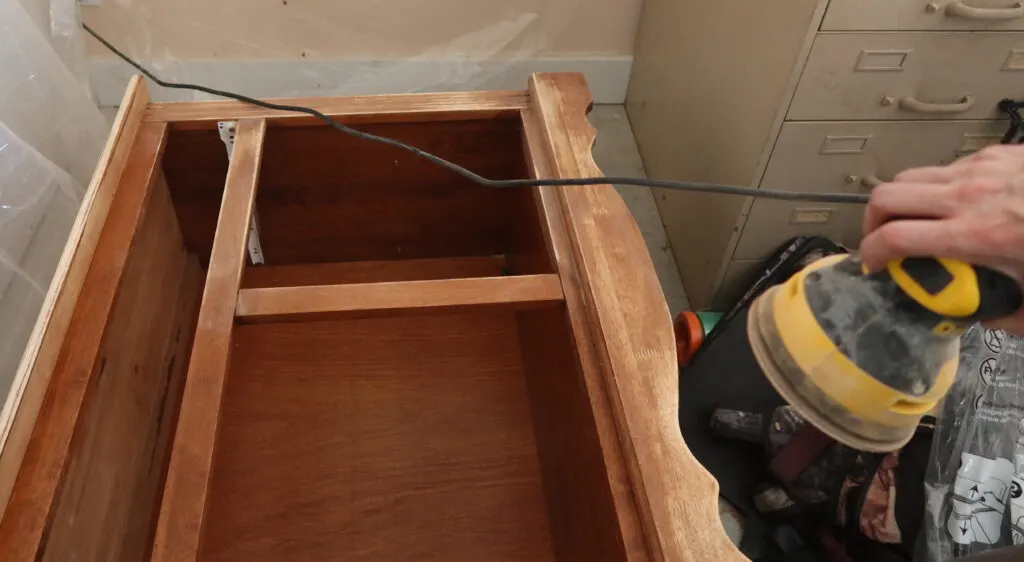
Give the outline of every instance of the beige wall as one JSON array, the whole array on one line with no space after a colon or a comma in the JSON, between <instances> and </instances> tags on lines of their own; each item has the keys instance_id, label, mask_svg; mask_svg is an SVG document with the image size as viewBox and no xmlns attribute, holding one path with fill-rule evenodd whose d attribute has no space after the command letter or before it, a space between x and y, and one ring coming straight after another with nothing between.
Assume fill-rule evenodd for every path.
<instances>
[{"instance_id":1,"label":"beige wall","mask_svg":"<svg viewBox=\"0 0 1024 562\"><path fill-rule=\"evenodd\" d=\"M102 0L100 7L83 7L83 20L120 45L125 45L133 54L186 59L236 58L330 58L386 59L417 56L432 58L475 57L554 57L570 55L631 55L642 0ZM92 54L102 53L102 48L92 41L90 47Z\"/></svg>"}]
</instances>

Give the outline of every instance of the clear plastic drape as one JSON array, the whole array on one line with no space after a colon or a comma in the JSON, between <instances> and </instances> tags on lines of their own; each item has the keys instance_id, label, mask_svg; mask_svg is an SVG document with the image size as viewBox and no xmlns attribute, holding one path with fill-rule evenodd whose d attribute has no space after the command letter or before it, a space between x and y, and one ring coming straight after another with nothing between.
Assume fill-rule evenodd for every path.
<instances>
[{"instance_id":1,"label":"clear plastic drape","mask_svg":"<svg viewBox=\"0 0 1024 562\"><path fill-rule=\"evenodd\" d=\"M344 2L291 0L180 0L103 0L102 6L81 6L77 0L0 0L0 257L0 396L5 396L34 325L90 176L110 128L96 106L116 105L134 71L89 39L79 25L82 18L129 54L167 79L199 83L261 97L292 97L486 89L523 88L531 71L589 71L616 53L629 53L640 4L637 0L598 0L592 5L579 0L484 0L467 4L461 0ZM207 94L149 86L155 101L209 100ZM628 60L622 76L593 73L613 83L626 83ZM591 83L592 89L601 91L602 83Z\"/></svg>"},{"instance_id":2,"label":"clear plastic drape","mask_svg":"<svg viewBox=\"0 0 1024 562\"><path fill-rule=\"evenodd\" d=\"M83 39L77 21L76 0L0 0L0 103L0 397L6 396L33 328L108 131L105 121L89 94Z\"/></svg>"},{"instance_id":3,"label":"clear plastic drape","mask_svg":"<svg viewBox=\"0 0 1024 562\"><path fill-rule=\"evenodd\" d=\"M915 562L942 562L1007 546L1024 544L1024 421L1024 379L1021 375L1024 364L1024 339L1005 332L975 326L962 337L960 362L956 381L937 416L935 433L926 474L925 487L926 508L921 540Z\"/></svg>"},{"instance_id":4,"label":"clear plastic drape","mask_svg":"<svg viewBox=\"0 0 1024 562\"><path fill-rule=\"evenodd\" d=\"M579 62L602 45L601 29L606 25L629 37L624 49L629 52L639 4L632 0L600 0L589 13L583 0L461 0L336 2L293 0L180 0L105 0L101 9L82 7L85 21L126 53L145 64L163 78L237 91L256 97L292 97L523 88L531 71L590 70ZM117 99L133 70L97 47L92 78L102 105ZM185 101L214 99L210 95L193 91L152 88L151 95L155 101ZM609 5L622 16L616 20L604 11ZM592 33L578 33L594 21Z\"/></svg>"}]
</instances>

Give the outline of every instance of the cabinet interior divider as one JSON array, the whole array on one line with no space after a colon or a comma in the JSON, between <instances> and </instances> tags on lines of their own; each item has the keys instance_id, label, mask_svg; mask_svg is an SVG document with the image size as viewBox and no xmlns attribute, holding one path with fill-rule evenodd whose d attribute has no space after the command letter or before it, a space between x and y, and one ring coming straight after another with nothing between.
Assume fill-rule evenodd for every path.
<instances>
[{"instance_id":1,"label":"cabinet interior divider","mask_svg":"<svg viewBox=\"0 0 1024 562\"><path fill-rule=\"evenodd\" d=\"M198 554L219 417L230 352L236 300L247 256L247 241L250 221L253 211L266 130L266 119L240 119L237 124L236 137L228 168L194 340L156 534L152 560L162 562L195 560Z\"/></svg>"},{"instance_id":2,"label":"cabinet interior divider","mask_svg":"<svg viewBox=\"0 0 1024 562\"><path fill-rule=\"evenodd\" d=\"M239 291L236 312L239 321L252 322L321 320L430 312L456 311L481 308L517 310L553 306L564 300L559 277L554 274L351 284L243 289Z\"/></svg>"}]
</instances>

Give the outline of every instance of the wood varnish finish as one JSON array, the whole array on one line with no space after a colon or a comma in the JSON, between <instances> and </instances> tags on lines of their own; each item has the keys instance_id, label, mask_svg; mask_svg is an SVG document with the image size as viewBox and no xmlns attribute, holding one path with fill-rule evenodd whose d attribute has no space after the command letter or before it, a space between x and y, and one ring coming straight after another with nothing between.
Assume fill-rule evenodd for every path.
<instances>
[{"instance_id":1,"label":"wood varnish finish","mask_svg":"<svg viewBox=\"0 0 1024 562\"><path fill-rule=\"evenodd\" d=\"M670 319L639 230L611 186L498 190L481 187L394 149L351 138L302 115L225 102L149 104L140 80L134 81L90 191L53 291L16 387L23 389L4 412L5 447L0 453L0 490L11 493L0 526L0 549L9 560L439 560L550 561L742 560L719 524L715 482L686 449L676 425L677 379ZM297 100L369 132L394 136L493 178L599 176L590 154L589 92L580 74L540 74L526 91L406 95ZM250 216L257 216L266 264L248 263L246 241ZM229 159L215 131L216 121L238 119L234 151Z\"/></svg>"},{"instance_id":2,"label":"wood varnish finish","mask_svg":"<svg viewBox=\"0 0 1024 562\"><path fill-rule=\"evenodd\" d=\"M238 294L236 317L240 323L290 322L381 316L432 314L470 310L523 310L557 306L563 302L562 287L556 274L394 282L243 289Z\"/></svg>"},{"instance_id":3,"label":"wood varnish finish","mask_svg":"<svg viewBox=\"0 0 1024 562\"><path fill-rule=\"evenodd\" d=\"M288 560L424 560L554 561L514 312L463 314L339 321L247 325L236 329L236 349L222 411L221 430L208 516L210 522L200 559L213 561Z\"/></svg>"},{"instance_id":4,"label":"wood varnish finish","mask_svg":"<svg viewBox=\"0 0 1024 562\"><path fill-rule=\"evenodd\" d=\"M461 120L483 120L513 117L521 110L529 106L529 95L523 91L485 91L481 92L467 92L352 96L340 98L296 98L273 100L280 104L302 106L315 109L345 124L400 122L404 123ZM167 122L176 130L215 129L218 121L251 118L272 119L272 124L292 126L315 125L323 122L302 113L272 110L232 100L225 101L150 103L142 117L142 121Z\"/></svg>"},{"instance_id":5,"label":"wood varnish finish","mask_svg":"<svg viewBox=\"0 0 1024 562\"><path fill-rule=\"evenodd\" d=\"M266 124L263 119L247 119L239 121L210 259L187 377L173 446L154 547L153 560L183 560L198 551L203 524L220 410L231 350L231 339L237 293L246 259L246 241L258 182Z\"/></svg>"},{"instance_id":6,"label":"wood varnish finish","mask_svg":"<svg viewBox=\"0 0 1024 562\"><path fill-rule=\"evenodd\" d=\"M443 258L506 254L513 246L519 229L519 212L528 191L482 189L472 182L399 149L364 141L325 127L270 127L267 132L256 207L261 229L261 240L267 265ZM216 130L181 131L170 136L164 165L187 245L202 258L208 259L229 159ZM502 119L369 124L359 127L368 132L391 136L473 168L478 173L495 178L513 178L525 176L519 120L515 118Z\"/></svg>"},{"instance_id":7,"label":"wood varnish finish","mask_svg":"<svg viewBox=\"0 0 1024 562\"><path fill-rule=\"evenodd\" d=\"M590 321L600 335L597 341L598 352L605 360L602 377L618 430L649 554L654 560L675 560L684 554L694 560L737 560L743 558L717 523L718 482L696 461L679 434L677 410L678 380L670 316L643 239L625 204L610 185L565 188L558 192L580 278ZM602 175L590 155L596 133L584 116L592 101L581 74L550 74L533 76L530 90L539 120L543 125L554 171L561 177L590 177Z\"/></svg>"},{"instance_id":8,"label":"wood varnish finish","mask_svg":"<svg viewBox=\"0 0 1024 562\"><path fill-rule=\"evenodd\" d=\"M246 267L241 288L293 287L311 285L324 285L436 280L500 276L509 269L509 263L504 255L456 258L414 259L396 261L334 262L277 266L263 265Z\"/></svg>"}]
</instances>

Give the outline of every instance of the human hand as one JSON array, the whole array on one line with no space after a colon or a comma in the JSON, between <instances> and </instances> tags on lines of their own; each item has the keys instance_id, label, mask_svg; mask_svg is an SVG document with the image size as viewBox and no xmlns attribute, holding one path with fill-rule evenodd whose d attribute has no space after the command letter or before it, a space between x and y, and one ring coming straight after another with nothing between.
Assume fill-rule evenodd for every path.
<instances>
[{"instance_id":1,"label":"human hand","mask_svg":"<svg viewBox=\"0 0 1024 562\"><path fill-rule=\"evenodd\" d=\"M883 269L890 260L908 257L940 257L959 260L1001 271L1019 281L1024 281L1024 145L994 145L945 166L914 168L900 173L891 181L873 188L864 218L864 238L860 247L862 262L872 271ZM989 326L1024 335L1024 308L1010 317L991 322Z\"/></svg>"}]
</instances>

